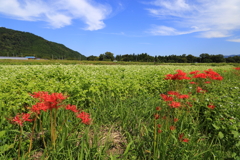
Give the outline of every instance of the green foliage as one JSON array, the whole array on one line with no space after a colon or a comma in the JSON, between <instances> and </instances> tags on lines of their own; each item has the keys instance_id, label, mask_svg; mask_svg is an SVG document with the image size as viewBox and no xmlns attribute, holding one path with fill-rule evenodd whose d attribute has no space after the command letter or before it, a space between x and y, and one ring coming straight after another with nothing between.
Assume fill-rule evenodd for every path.
<instances>
[{"instance_id":1,"label":"green foliage","mask_svg":"<svg viewBox=\"0 0 240 160\"><path fill-rule=\"evenodd\" d=\"M30 154L30 159L134 159L192 159L196 160L209 159L239 159L240 136L239 89L239 71L234 71L232 66L213 66L193 65L189 66L159 65L104 66L82 65L2 65L0 69L0 113L2 117L0 121L0 159L12 159L17 157L19 133L18 127L8 122L7 118L10 118L18 113L27 112L27 107L36 103L29 94L38 91L47 91L51 93L57 92L69 95L66 103L73 104L90 114L93 121L92 125L85 127L76 127L77 121L73 113L67 113L63 110L59 110L56 123L65 125L62 130L61 125L57 126L58 137L56 141L56 150L52 151L49 145L45 148L42 140L38 138L40 127L36 127L36 136L33 142L33 149ZM210 68L217 72L225 78L221 81L214 81L208 85L199 81L208 92L201 94L196 92L196 87L188 81L174 83L163 79L165 75L173 73L178 69L188 72L195 70L203 71ZM164 101L160 99L159 94L176 89L182 90L181 94L192 94L188 101L193 105L187 110L173 110ZM28 149L29 141L28 135L31 131L32 123L25 123L21 146L22 159L28 159L24 155ZM157 111L160 116L156 124L162 124L162 132L154 137L155 131L155 121L154 116ZM41 118L44 126L49 125L50 116L44 113ZM189 142L178 141L180 133L184 133L184 138L188 138ZM50 143L50 134L47 130L45 134L46 143ZM176 126L176 130L170 131L169 126ZM215 107L213 110L207 107L212 103ZM162 110L156 111L156 106L160 106ZM173 118L179 118L177 122L173 122ZM164 115L168 117L167 121L163 119ZM73 128L77 128L75 132L71 132ZM70 132L70 137L66 139Z\"/></svg>"},{"instance_id":2,"label":"green foliage","mask_svg":"<svg viewBox=\"0 0 240 160\"><path fill-rule=\"evenodd\" d=\"M60 44L53 42L48 41L40 37L30 33L26 32L22 32L9 29L2 27L0 27L0 56L16 56L20 57L29 56L34 56L38 58L47 59L75 59L79 60L80 59L85 61L86 57L78 52L72 50L61 44Z\"/></svg>"},{"instance_id":3,"label":"green foliage","mask_svg":"<svg viewBox=\"0 0 240 160\"><path fill-rule=\"evenodd\" d=\"M105 52L104 54L100 54L99 56L99 60L102 61L113 61L114 59L114 54L111 52L107 52L109 51ZM92 56L88 57L89 58Z\"/></svg>"},{"instance_id":4,"label":"green foliage","mask_svg":"<svg viewBox=\"0 0 240 160\"><path fill-rule=\"evenodd\" d=\"M160 56L162 55L154 56L149 55L146 53L136 54L132 53L134 54L116 55L116 60L118 61L137 62L155 62L156 64L161 63L226 63L224 62L231 63L239 63L240 61L240 55L232 56L226 58L222 55L221 54L215 55L210 55L207 53L203 53L198 57L196 57L190 54L188 55L184 54L180 55L176 55ZM101 57L104 55L102 54L99 56Z\"/></svg>"}]
</instances>

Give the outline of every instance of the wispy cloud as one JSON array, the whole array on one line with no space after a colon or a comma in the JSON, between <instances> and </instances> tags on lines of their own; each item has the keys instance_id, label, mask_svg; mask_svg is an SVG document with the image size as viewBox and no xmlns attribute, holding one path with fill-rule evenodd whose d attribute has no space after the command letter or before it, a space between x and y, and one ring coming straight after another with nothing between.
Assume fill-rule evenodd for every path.
<instances>
[{"instance_id":1,"label":"wispy cloud","mask_svg":"<svg viewBox=\"0 0 240 160\"><path fill-rule=\"evenodd\" d=\"M226 41L235 42L236 42L240 43L240 39L230 39Z\"/></svg>"},{"instance_id":2,"label":"wispy cloud","mask_svg":"<svg viewBox=\"0 0 240 160\"><path fill-rule=\"evenodd\" d=\"M48 23L51 27L56 28L60 28L72 24L72 20L80 20L84 22L87 26L82 29L89 30L96 30L101 29L105 27L103 20L107 18L107 17L112 11L110 6L106 5L100 4L92 0L61 0L55 1L51 0L47 1L41 0L0 0L0 13L10 17L14 19L30 21L44 21Z\"/></svg>"},{"instance_id":3,"label":"wispy cloud","mask_svg":"<svg viewBox=\"0 0 240 160\"><path fill-rule=\"evenodd\" d=\"M165 26L161 26L153 25L151 29L148 30L148 32L154 35L170 36L173 35L180 35L193 33L201 30L197 29L199 28L193 27L191 28L193 29L186 31L179 31L174 28Z\"/></svg>"},{"instance_id":4,"label":"wispy cloud","mask_svg":"<svg viewBox=\"0 0 240 160\"><path fill-rule=\"evenodd\" d=\"M155 35L176 35L187 34L195 32L198 32L200 37L209 38L229 37L234 35L234 31L240 29L240 19L239 21L240 13L240 0L230 0L226 1L220 0L196 0L192 1L188 0L155 0L149 3L155 7L147 9L151 15L156 16L162 19L167 19L171 26L171 27L162 25L157 27L155 26L151 28L150 32ZM172 26L176 26L173 29Z\"/></svg>"}]
</instances>

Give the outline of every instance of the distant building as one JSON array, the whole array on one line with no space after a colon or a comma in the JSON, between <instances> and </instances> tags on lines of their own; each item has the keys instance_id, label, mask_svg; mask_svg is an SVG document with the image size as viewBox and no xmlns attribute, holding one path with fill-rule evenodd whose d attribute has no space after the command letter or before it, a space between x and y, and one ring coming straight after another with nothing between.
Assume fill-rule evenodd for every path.
<instances>
[{"instance_id":1,"label":"distant building","mask_svg":"<svg viewBox=\"0 0 240 160\"><path fill-rule=\"evenodd\" d=\"M7 59L20 60L28 60L28 58L24 57L8 57L0 56L0 59Z\"/></svg>"},{"instance_id":2,"label":"distant building","mask_svg":"<svg viewBox=\"0 0 240 160\"><path fill-rule=\"evenodd\" d=\"M36 57L34 56L27 56L24 58L31 59L36 59Z\"/></svg>"},{"instance_id":3,"label":"distant building","mask_svg":"<svg viewBox=\"0 0 240 160\"><path fill-rule=\"evenodd\" d=\"M25 60L34 59L38 59L34 56L30 56L22 57L10 57L0 56L0 59L6 59L19 60Z\"/></svg>"}]
</instances>

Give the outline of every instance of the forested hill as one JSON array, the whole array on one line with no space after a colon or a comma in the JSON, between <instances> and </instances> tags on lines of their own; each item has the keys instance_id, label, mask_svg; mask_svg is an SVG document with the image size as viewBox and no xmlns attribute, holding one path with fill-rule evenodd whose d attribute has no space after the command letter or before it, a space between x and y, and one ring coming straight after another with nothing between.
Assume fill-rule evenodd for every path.
<instances>
[{"instance_id":1,"label":"forested hill","mask_svg":"<svg viewBox=\"0 0 240 160\"><path fill-rule=\"evenodd\" d=\"M29 56L34 56L38 58L49 59L78 59L85 60L86 58L85 56L76 51L74 51L68 48L62 44L59 44L54 42L48 41L41 37L35 35L31 33L18 31L1 27L0 28L0 56L12 56L16 57Z\"/></svg>"}]
</instances>

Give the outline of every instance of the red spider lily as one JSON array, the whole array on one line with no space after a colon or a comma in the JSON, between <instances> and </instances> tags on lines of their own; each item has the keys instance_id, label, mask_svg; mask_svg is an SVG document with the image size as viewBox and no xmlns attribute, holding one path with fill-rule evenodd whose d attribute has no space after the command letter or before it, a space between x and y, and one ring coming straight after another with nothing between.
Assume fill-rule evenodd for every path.
<instances>
[{"instance_id":1,"label":"red spider lily","mask_svg":"<svg viewBox=\"0 0 240 160\"><path fill-rule=\"evenodd\" d=\"M198 84L195 82L188 82L191 84Z\"/></svg>"},{"instance_id":2,"label":"red spider lily","mask_svg":"<svg viewBox=\"0 0 240 160\"><path fill-rule=\"evenodd\" d=\"M23 114L19 114L15 116L12 120L12 122L14 122L19 125L22 126L24 125L22 124L26 121L27 121L31 122L32 120L33 119L29 119L31 115L28 113L21 113Z\"/></svg>"},{"instance_id":3,"label":"red spider lily","mask_svg":"<svg viewBox=\"0 0 240 160\"><path fill-rule=\"evenodd\" d=\"M208 105L209 110L210 109L214 109L216 107L213 105Z\"/></svg>"},{"instance_id":4,"label":"red spider lily","mask_svg":"<svg viewBox=\"0 0 240 160\"><path fill-rule=\"evenodd\" d=\"M162 133L162 130L160 129L159 128L157 132L159 133Z\"/></svg>"},{"instance_id":5,"label":"red spider lily","mask_svg":"<svg viewBox=\"0 0 240 160\"><path fill-rule=\"evenodd\" d=\"M163 100L166 101L173 101L175 99L173 97L163 94L160 95Z\"/></svg>"},{"instance_id":6,"label":"red spider lily","mask_svg":"<svg viewBox=\"0 0 240 160\"><path fill-rule=\"evenodd\" d=\"M183 137L182 142L184 142L188 143L190 140L188 138L184 138Z\"/></svg>"},{"instance_id":7,"label":"red spider lily","mask_svg":"<svg viewBox=\"0 0 240 160\"><path fill-rule=\"evenodd\" d=\"M76 106L74 105L69 105L71 104L67 105L65 109L68 110L70 110L76 113L80 112L78 111Z\"/></svg>"},{"instance_id":8,"label":"red spider lily","mask_svg":"<svg viewBox=\"0 0 240 160\"><path fill-rule=\"evenodd\" d=\"M212 77L213 80L223 80L223 77L221 76L217 76L219 77Z\"/></svg>"},{"instance_id":9,"label":"red spider lily","mask_svg":"<svg viewBox=\"0 0 240 160\"><path fill-rule=\"evenodd\" d=\"M197 92L200 93L204 93L208 91L201 88L202 87L197 87Z\"/></svg>"},{"instance_id":10,"label":"red spider lily","mask_svg":"<svg viewBox=\"0 0 240 160\"><path fill-rule=\"evenodd\" d=\"M190 72L190 74L194 74L194 75L198 73L199 72L201 72L197 70L195 71Z\"/></svg>"},{"instance_id":11,"label":"red spider lily","mask_svg":"<svg viewBox=\"0 0 240 160\"><path fill-rule=\"evenodd\" d=\"M178 122L180 120L178 118L174 118L174 122Z\"/></svg>"},{"instance_id":12,"label":"red spider lily","mask_svg":"<svg viewBox=\"0 0 240 160\"><path fill-rule=\"evenodd\" d=\"M33 92L35 93L31 95L33 96L31 97L39 99L39 101L45 104L48 108L48 109L52 110L53 108L57 109L62 106L59 104L68 97L66 96L65 96L61 93L55 93L49 94L48 92L40 91L38 92Z\"/></svg>"},{"instance_id":13,"label":"red spider lily","mask_svg":"<svg viewBox=\"0 0 240 160\"><path fill-rule=\"evenodd\" d=\"M40 102L42 100L44 96L48 94L49 93L44 91L41 91L37 92L33 92L35 93L30 95L34 98L40 99Z\"/></svg>"},{"instance_id":14,"label":"red spider lily","mask_svg":"<svg viewBox=\"0 0 240 160\"><path fill-rule=\"evenodd\" d=\"M66 99L68 97L66 96L65 96L61 93L55 93L49 94L48 92L42 91L38 91L40 92L34 92L34 94L30 95L34 98L36 98L40 100L41 101L51 101L55 100L56 102L56 100L61 101Z\"/></svg>"},{"instance_id":15,"label":"red spider lily","mask_svg":"<svg viewBox=\"0 0 240 160\"><path fill-rule=\"evenodd\" d=\"M190 107L194 106L189 102L186 102L186 104Z\"/></svg>"},{"instance_id":16,"label":"red spider lily","mask_svg":"<svg viewBox=\"0 0 240 160\"><path fill-rule=\"evenodd\" d=\"M161 110L161 107L156 107L156 110L159 111Z\"/></svg>"},{"instance_id":17,"label":"red spider lily","mask_svg":"<svg viewBox=\"0 0 240 160\"><path fill-rule=\"evenodd\" d=\"M162 119L166 120L167 117L166 116L162 116Z\"/></svg>"},{"instance_id":18,"label":"red spider lily","mask_svg":"<svg viewBox=\"0 0 240 160\"><path fill-rule=\"evenodd\" d=\"M181 140L183 139L184 135L184 133L183 133L179 134L179 135L178 139Z\"/></svg>"},{"instance_id":19,"label":"red spider lily","mask_svg":"<svg viewBox=\"0 0 240 160\"><path fill-rule=\"evenodd\" d=\"M189 142L189 139L187 138L182 138L184 137L184 133L181 133L178 138L179 140L179 141L183 142L187 142L185 143Z\"/></svg>"},{"instance_id":20,"label":"red spider lily","mask_svg":"<svg viewBox=\"0 0 240 160\"><path fill-rule=\"evenodd\" d=\"M156 120L160 118L160 115L159 114L155 114L154 117Z\"/></svg>"},{"instance_id":21,"label":"red spider lily","mask_svg":"<svg viewBox=\"0 0 240 160\"><path fill-rule=\"evenodd\" d=\"M192 78L186 76L187 74L181 70L177 70L178 73L177 73L173 75L171 74L165 75L165 79L168 80L182 80L184 79L188 80Z\"/></svg>"},{"instance_id":22,"label":"red spider lily","mask_svg":"<svg viewBox=\"0 0 240 160\"><path fill-rule=\"evenodd\" d=\"M176 95L176 96L180 95L180 93L176 91L168 91L167 94L172 95Z\"/></svg>"},{"instance_id":23,"label":"red spider lily","mask_svg":"<svg viewBox=\"0 0 240 160\"><path fill-rule=\"evenodd\" d=\"M172 131L176 129L176 127L174 126L170 126L170 130Z\"/></svg>"},{"instance_id":24,"label":"red spider lily","mask_svg":"<svg viewBox=\"0 0 240 160\"><path fill-rule=\"evenodd\" d=\"M38 103L34 104L36 105L32 105L32 107L30 109L31 111L37 114L41 114L40 113L41 110L46 111L50 108L44 103L42 102Z\"/></svg>"},{"instance_id":25,"label":"red spider lily","mask_svg":"<svg viewBox=\"0 0 240 160\"><path fill-rule=\"evenodd\" d=\"M207 78L207 74L203 73L198 73L200 74L196 74L192 77L195 78L203 78L203 79Z\"/></svg>"},{"instance_id":26,"label":"red spider lily","mask_svg":"<svg viewBox=\"0 0 240 160\"><path fill-rule=\"evenodd\" d=\"M82 123L89 125L91 121L90 115L88 113L84 112L81 112L77 114L77 118L80 118L82 121Z\"/></svg>"},{"instance_id":27,"label":"red spider lily","mask_svg":"<svg viewBox=\"0 0 240 160\"><path fill-rule=\"evenodd\" d=\"M179 102L173 101L167 105L171 106L169 107L175 108L179 108L181 105L181 103Z\"/></svg>"},{"instance_id":28,"label":"red spider lily","mask_svg":"<svg viewBox=\"0 0 240 160\"><path fill-rule=\"evenodd\" d=\"M223 78L221 75L211 69L210 69L203 71L207 74L208 78L215 80L222 80Z\"/></svg>"},{"instance_id":29,"label":"red spider lily","mask_svg":"<svg viewBox=\"0 0 240 160\"><path fill-rule=\"evenodd\" d=\"M240 67L235 67L237 68L233 68L236 70L240 70Z\"/></svg>"},{"instance_id":30,"label":"red spider lily","mask_svg":"<svg viewBox=\"0 0 240 160\"><path fill-rule=\"evenodd\" d=\"M187 95L180 95L176 98L183 99L187 99L191 96Z\"/></svg>"},{"instance_id":31,"label":"red spider lily","mask_svg":"<svg viewBox=\"0 0 240 160\"><path fill-rule=\"evenodd\" d=\"M191 74L195 75L191 78L202 78L204 79L209 78L215 80L222 80L223 78L221 75L211 69L206 70L202 71L205 73L199 73L199 71L194 71L189 73Z\"/></svg>"},{"instance_id":32,"label":"red spider lily","mask_svg":"<svg viewBox=\"0 0 240 160\"><path fill-rule=\"evenodd\" d=\"M166 76L165 74L165 80L169 80L173 79L173 76L175 76L171 74L167 74Z\"/></svg>"}]
</instances>

